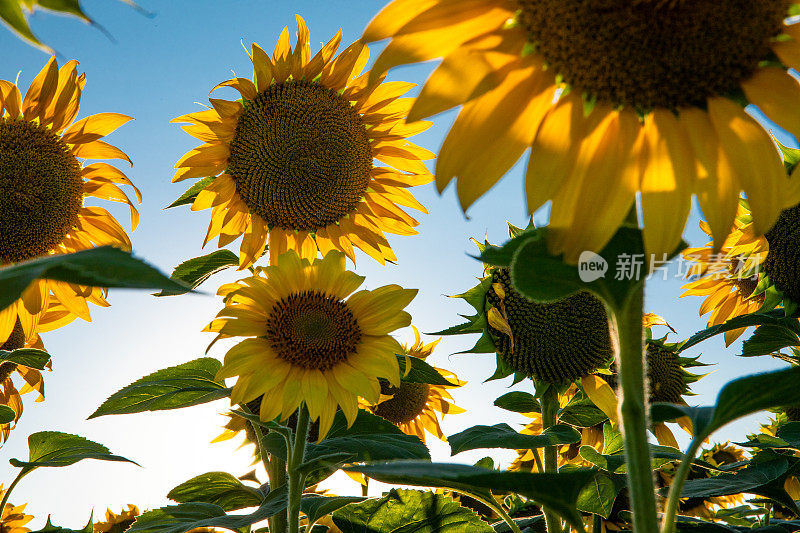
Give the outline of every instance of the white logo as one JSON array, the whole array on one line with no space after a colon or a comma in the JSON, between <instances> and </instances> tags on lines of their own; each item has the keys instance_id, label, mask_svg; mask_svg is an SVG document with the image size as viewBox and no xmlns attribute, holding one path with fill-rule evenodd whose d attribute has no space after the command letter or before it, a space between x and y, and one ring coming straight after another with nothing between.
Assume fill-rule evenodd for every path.
<instances>
[{"instance_id":1,"label":"white logo","mask_svg":"<svg viewBox=\"0 0 800 533\"><path fill-rule=\"evenodd\" d=\"M609 268L606 260L596 253L589 251L584 251L580 254L578 263L579 275L581 281L588 283L604 277Z\"/></svg>"}]
</instances>

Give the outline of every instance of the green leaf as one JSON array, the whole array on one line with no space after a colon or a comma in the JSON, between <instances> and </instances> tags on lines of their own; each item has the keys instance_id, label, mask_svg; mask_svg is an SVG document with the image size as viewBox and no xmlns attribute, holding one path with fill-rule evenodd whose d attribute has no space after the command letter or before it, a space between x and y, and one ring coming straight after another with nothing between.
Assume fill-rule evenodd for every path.
<instances>
[{"instance_id":1,"label":"green leaf","mask_svg":"<svg viewBox=\"0 0 800 533\"><path fill-rule=\"evenodd\" d=\"M232 266L238 266L239 263L238 258L234 253L226 249L222 249L203 256L190 259L183 262L175 268L170 278L181 283L187 287L179 291L175 291L163 290L154 296L168 296L184 294L197 287L204 282L214 274Z\"/></svg>"},{"instance_id":2,"label":"green leaf","mask_svg":"<svg viewBox=\"0 0 800 533\"><path fill-rule=\"evenodd\" d=\"M619 492L625 485L625 480L623 476L614 476L614 480L609 474L602 472L596 472L593 479L584 487L579 496L576 505L579 510L607 518L610 516L614 502Z\"/></svg>"},{"instance_id":3,"label":"green leaf","mask_svg":"<svg viewBox=\"0 0 800 533\"><path fill-rule=\"evenodd\" d=\"M222 508L225 512L244 508L259 506L263 499L262 494L256 489L246 486L238 479L232 475L224 472L210 472L195 477L177 486L168 493L167 497L179 503L185 503L198 502L214 504Z\"/></svg>"},{"instance_id":4,"label":"green leaf","mask_svg":"<svg viewBox=\"0 0 800 533\"><path fill-rule=\"evenodd\" d=\"M582 435L572 427L564 425L555 425L545 430L542 434L536 435L521 434L517 432L507 424L503 423L492 426L479 425L474 426L454 435L448 437L448 442L451 448L451 456L465 451L483 448L528 449L534 449L548 446L574 443L580 441Z\"/></svg>"},{"instance_id":5,"label":"green leaf","mask_svg":"<svg viewBox=\"0 0 800 533\"><path fill-rule=\"evenodd\" d=\"M505 394L499 397L494 401L494 405L506 410L519 413L541 412L541 408L539 403L533 395L529 393L520 391L514 391Z\"/></svg>"},{"instance_id":6,"label":"green leaf","mask_svg":"<svg viewBox=\"0 0 800 533\"><path fill-rule=\"evenodd\" d=\"M415 436L407 435L394 425L382 418L360 409L353 425L348 428L346 418L341 411L336 413L331 429L324 440L319 443L308 443L306 451L306 461L311 461L318 458L335 454L348 453L353 455L353 461L366 461L400 459L430 459L430 454L426 446Z\"/></svg>"},{"instance_id":7,"label":"green leaf","mask_svg":"<svg viewBox=\"0 0 800 533\"><path fill-rule=\"evenodd\" d=\"M10 407L6 405L0 405L0 424L7 424L13 422L16 418L16 412Z\"/></svg>"},{"instance_id":8,"label":"green leaf","mask_svg":"<svg viewBox=\"0 0 800 533\"><path fill-rule=\"evenodd\" d=\"M351 504L333 513L334 524L345 533L492 533L493 529L472 511L461 506L451 498L445 495L428 492L400 489L392 489L387 495L379 499L370 499L359 503Z\"/></svg>"},{"instance_id":9,"label":"green leaf","mask_svg":"<svg viewBox=\"0 0 800 533\"><path fill-rule=\"evenodd\" d=\"M579 531L583 531L582 519L575 506L580 492L583 488L594 476L594 471L581 469L558 474L517 472L503 472L461 464L433 463L414 461L395 461L388 463L348 467L344 470L361 472L372 478L386 483L447 488L491 497L488 491L515 492L549 508L564 518Z\"/></svg>"},{"instance_id":10,"label":"green leaf","mask_svg":"<svg viewBox=\"0 0 800 533\"><path fill-rule=\"evenodd\" d=\"M287 491L285 485L270 492L255 512L244 515L226 515L221 506L207 503L185 503L174 506L166 506L140 515L131 527L126 533L144 532L149 533L183 533L199 527L218 528L224 528L234 530L247 527L255 523L260 522L286 509L287 497Z\"/></svg>"},{"instance_id":11,"label":"green leaf","mask_svg":"<svg viewBox=\"0 0 800 533\"><path fill-rule=\"evenodd\" d=\"M118 461L136 463L126 458L111 454L107 447L103 445L73 434L51 431L32 433L28 438L29 456L28 462L11 458L10 462L13 466L30 470L40 467L61 467L71 465L85 459L93 459L111 461Z\"/></svg>"},{"instance_id":12,"label":"green leaf","mask_svg":"<svg viewBox=\"0 0 800 533\"><path fill-rule=\"evenodd\" d=\"M402 382L423 383L446 386L457 386L457 384L449 381L445 378L433 367L421 358L402 355L397 355ZM408 372L406 373L406 361L410 362Z\"/></svg>"},{"instance_id":13,"label":"green leaf","mask_svg":"<svg viewBox=\"0 0 800 533\"><path fill-rule=\"evenodd\" d=\"M754 326L773 325L778 325L786 327L791 327L791 319L787 319L784 312L781 308L763 313L755 313L737 316L721 324L716 325L701 331L693 335L688 339L678 345L677 350L677 354L702 342L722 333L732 330ZM793 320L795 327L798 323L797 318Z\"/></svg>"},{"instance_id":14,"label":"green leaf","mask_svg":"<svg viewBox=\"0 0 800 533\"><path fill-rule=\"evenodd\" d=\"M44 8L64 14L72 15L81 19L86 22L92 23L92 21L81 8L79 0L34 0L36 4Z\"/></svg>"},{"instance_id":15,"label":"green leaf","mask_svg":"<svg viewBox=\"0 0 800 533\"><path fill-rule=\"evenodd\" d=\"M603 422L608 418L606 414L592 403L587 397L584 402L576 403L572 402L560 410L558 414L558 420L563 423L573 426L584 428L592 427Z\"/></svg>"},{"instance_id":16,"label":"green leaf","mask_svg":"<svg viewBox=\"0 0 800 533\"><path fill-rule=\"evenodd\" d=\"M776 324L771 324L758 327L750 338L744 341L741 355L746 357L768 355L788 347L800 345L800 338L795 331L784 326ZM797 324L797 318L793 321Z\"/></svg>"},{"instance_id":17,"label":"green leaf","mask_svg":"<svg viewBox=\"0 0 800 533\"><path fill-rule=\"evenodd\" d=\"M311 522L315 522L321 518L351 503L356 503L366 500L362 497L338 496L331 497L314 494L306 494L302 496L300 506L301 512L307 515Z\"/></svg>"},{"instance_id":18,"label":"green leaf","mask_svg":"<svg viewBox=\"0 0 800 533\"><path fill-rule=\"evenodd\" d=\"M196 182L185 192L177 199L165 208L167 209L184 205L192 204L200 192L213 182L216 176L212 176L203 178Z\"/></svg>"},{"instance_id":19,"label":"green leaf","mask_svg":"<svg viewBox=\"0 0 800 533\"><path fill-rule=\"evenodd\" d=\"M135 413L151 411L175 409L202 404L229 396L231 390L226 388L224 382L214 379L222 364L214 358L200 358L189 362L160 370L146 376L123 388L109 397L88 419L106 415Z\"/></svg>"},{"instance_id":20,"label":"green leaf","mask_svg":"<svg viewBox=\"0 0 800 533\"><path fill-rule=\"evenodd\" d=\"M49 51L50 49L42 44L33 34L24 15L18 0L0 0L0 19L13 31L32 44L44 50Z\"/></svg>"},{"instance_id":21,"label":"green leaf","mask_svg":"<svg viewBox=\"0 0 800 533\"><path fill-rule=\"evenodd\" d=\"M0 350L0 361L5 362L12 362L19 365L39 370L44 370L48 361L51 359L50 354L42 350L30 348L22 348L11 351Z\"/></svg>"},{"instance_id":22,"label":"green leaf","mask_svg":"<svg viewBox=\"0 0 800 533\"><path fill-rule=\"evenodd\" d=\"M0 268L0 309L7 307L19 298L28 286L36 279L49 279L68 282L80 285L119 288L144 289L157 289L177 291L185 290L184 286L168 278L156 269L128 253L111 246L103 246L70 254L49 255Z\"/></svg>"},{"instance_id":23,"label":"green leaf","mask_svg":"<svg viewBox=\"0 0 800 533\"><path fill-rule=\"evenodd\" d=\"M580 447L579 453L586 461L590 462L599 468L613 474L623 474L627 472L626 458L624 454L601 454L591 446L585 445ZM652 468L656 469L665 464L680 459L683 455L676 449L651 445L652 456L651 460Z\"/></svg>"}]
</instances>

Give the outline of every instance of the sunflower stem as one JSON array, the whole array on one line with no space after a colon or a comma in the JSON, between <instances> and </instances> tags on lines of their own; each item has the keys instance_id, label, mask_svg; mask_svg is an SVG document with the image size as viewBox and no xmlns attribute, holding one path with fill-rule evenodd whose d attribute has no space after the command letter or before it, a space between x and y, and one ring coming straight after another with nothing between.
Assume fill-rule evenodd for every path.
<instances>
[{"instance_id":1,"label":"sunflower stem","mask_svg":"<svg viewBox=\"0 0 800 533\"><path fill-rule=\"evenodd\" d=\"M600 516L595 514L596 515L592 515L592 533L602 533L603 528L602 519Z\"/></svg>"},{"instance_id":2,"label":"sunflower stem","mask_svg":"<svg viewBox=\"0 0 800 533\"><path fill-rule=\"evenodd\" d=\"M302 495L305 476L299 471L304 459L309 426L309 414L305 404L301 403L298 410L298 416L296 430L289 455L288 468L288 502L287 507L288 533L299 533L300 500Z\"/></svg>"},{"instance_id":3,"label":"sunflower stem","mask_svg":"<svg viewBox=\"0 0 800 533\"><path fill-rule=\"evenodd\" d=\"M622 398L620 408L622 429L628 474L627 480L632 504L634 530L638 533L656 533L658 529L654 486L651 467L652 463L648 441L647 431L648 427L642 316L644 308L644 286L640 284L627 295L622 307L615 314L619 342L618 351L618 366Z\"/></svg>"},{"instance_id":4,"label":"sunflower stem","mask_svg":"<svg viewBox=\"0 0 800 533\"><path fill-rule=\"evenodd\" d=\"M280 458L273 455L270 462L270 466L267 471L270 483L270 490L276 489L286 484L287 473L286 470L286 462ZM288 528L287 515L279 512L268 520L270 531L274 531L282 533L287 531ZM263 451L261 453L267 453Z\"/></svg>"},{"instance_id":5,"label":"sunflower stem","mask_svg":"<svg viewBox=\"0 0 800 533\"><path fill-rule=\"evenodd\" d=\"M27 469L23 468L9 486L4 495L2 501L0 501L0 514L1 514L9 500L11 493L15 487L23 477L33 470L33 468L29 468Z\"/></svg>"},{"instance_id":6,"label":"sunflower stem","mask_svg":"<svg viewBox=\"0 0 800 533\"><path fill-rule=\"evenodd\" d=\"M676 530L676 518L679 506L681 492L689 473L691 465L698 451L702 445L703 438L699 437L692 440L687 450L681 459L679 467L670 485L670 488L662 522L662 533L674 533Z\"/></svg>"},{"instance_id":7,"label":"sunflower stem","mask_svg":"<svg viewBox=\"0 0 800 533\"><path fill-rule=\"evenodd\" d=\"M558 391L554 385L548 385L540 398L543 431L554 425L556 421L559 404ZM544 472L549 473L558 473L558 450L557 446L548 446L543 448L544 456ZM544 507L543 512L545 518L546 528L548 533L559 533L562 531L560 518L551 512L548 508Z\"/></svg>"}]
</instances>

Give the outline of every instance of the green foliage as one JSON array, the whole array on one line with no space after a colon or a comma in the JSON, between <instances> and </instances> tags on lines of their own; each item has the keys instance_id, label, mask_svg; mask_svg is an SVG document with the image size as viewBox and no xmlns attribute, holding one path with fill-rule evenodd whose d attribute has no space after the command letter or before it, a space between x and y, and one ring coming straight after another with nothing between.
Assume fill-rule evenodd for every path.
<instances>
[{"instance_id":1,"label":"green foliage","mask_svg":"<svg viewBox=\"0 0 800 533\"><path fill-rule=\"evenodd\" d=\"M151 411L175 409L197 405L230 396L230 389L226 388L224 382L214 379L222 364L214 358L200 358L189 362L157 371L142 378L114 393L88 418L90 419L104 415L137 413Z\"/></svg>"},{"instance_id":2,"label":"green foliage","mask_svg":"<svg viewBox=\"0 0 800 533\"><path fill-rule=\"evenodd\" d=\"M737 316L723 323L707 328L696 333L677 346L677 352L679 353L715 336L728 331L754 326L762 326L767 325L785 328L796 333L800 333L800 326L797 319L787 317L783 309L776 309L763 313L754 313Z\"/></svg>"},{"instance_id":3,"label":"green foliage","mask_svg":"<svg viewBox=\"0 0 800 533\"><path fill-rule=\"evenodd\" d=\"M33 531L30 533L92 533L94 532L92 515L90 517L88 523L83 528L78 530L53 525L50 517L48 514L46 525L41 529L37 531Z\"/></svg>"},{"instance_id":4,"label":"green foliage","mask_svg":"<svg viewBox=\"0 0 800 533\"><path fill-rule=\"evenodd\" d=\"M750 338L744 341L741 355L745 357L767 355L777 352L785 348L800 345L800 336L793 330L781 324L769 324L758 327ZM798 323L797 319L790 319L795 327Z\"/></svg>"},{"instance_id":5,"label":"green foliage","mask_svg":"<svg viewBox=\"0 0 800 533\"><path fill-rule=\"evenodd\" d=\"M211 184L216 177L212 176L210 177L206 177L201 179L196 182L185 192L177 199L167 207L167 209L184 205L192 204L197 197L200 191L201 191Z\"/></svg>"},{"instance_id":6,"label":"green foliage","mask_svg":"<svg viewBox=\"0 0 800 533\"><path fill-rule=\"evenodd\" d=\"M541 408L539 402L532 394L521 391L514 391L505 394L499 397L494 401L494 405L503 409L514 412L520 413L541 412Z\"/></svg>"},{"instance_id":7,"label":"green foliage","mask_svg":"<svg viewBox=\"0 0 800 533\"><path fill-rule=\"evenodd\" d=\"M53 52L50 48L44 44L32 33L24 12L23 8L30 13L39 7L60 14L73 16L85 22L100 27L97 23L86 14L81 5L79 0L0 0L0 19L14 32L20 37L44 51ZM132 0L120 0L141 12L147 13Z\"/></svg>"},{"instance_id":8,"label":"green foliage","mask_svg":"<svg viewBox=\"0 0 800 533\"><path fill-rule=\"evenodd\" d=\"M36 279L50 279L82 285L116 288L143 289L157 289L175 291L185 291L185 286L168 278L163 274L143 261L135 258L129 253L110 246L103 246L68 254L49 255L0 268L0 309L7 307L19 298L28 286Z\"/></svg>"},{"instance_id":9,"label":"green foliage","mask_svg":"<svg viewBox=\"0 0 800 533\"><path fill-rule=\"evenodd\" d=\"M226 515L222 507L209 503L184 503L174 506L168 506L143 513L126 532L131 533L143 532L150 533L183 533L198 527L205 527L224 528L234 530L247 527L257 522L265 520L286 509L287 499L286 485L270 492L254 513L239 515Z\"/></svg>"},{"instance_id":10,"label":"green foliage","mask_svg":"<svg viewBox=\"0 0 800 533\"><path fill-rule=\"evenodd\" d=\"M533 435L518 433L507 424L502 423L492 426L478 425L448 437L448 442L451 448L451 454L454 455L465 451L483 448L525 449L534 449L548 446L574 443L580 441L582 435L572 427L564 425L555 425L545 430L540 435Z\"/></svg>"},{"instance_id":11,"label":"green foliage","mask_svg":"<svg viewBox=\"0 0 800 533\"><path fill-rule=\"evenodd\" d=\"M46 352L42 350L30 348L21 348L16 350L10 351L0 350L0 361L5 362L10 362L30 368L40 370L44 370L47 364L50 359L50 355Z\"/></svg>"},{"instance_id":12,"label":"green foliage","mask_svg":"<svg viewBox=\"0 0 800 533\"><path fill-rule=\"evenodd\" d=\"M123 457L111 454L108 448L103 445L73 434L51 431L32 433L28 438L29 456L28 462L12 458L9 462L14 466L29 471L41 467L58 467L69 466L85 459L93 459L111 461L134 462Z\"/></svg>"},{"instance_id":13,"label":"green foliage","mask_svg":"<svg viewBox=\"0 0 800 533\"><path fill-rule=\"evenodd\" d=\"M479 518L474 512L461 506L450 497L436 493L411 490L393 489L381 499L371 499L358 503L351 504L333 513L334 523L345 533L489 533L494 530Z\"/></svg>"},{"instance_id":14,"label":"green foliage","mask_svg":"<svg viewBox=\"0 0 800 533\"><path fill-rule=\"evenodd\" d=\"M210 472L195 477L177 486L168 493L167 497L179 503L201 502L219 505L225 512L250 507L259 506L264 498L263 494L256 489L247 486L230 474L223 472Z\"/></svg>"},{"instance_id":15,"label":"green foliage","mask_svg":"<svg viewBox=\"0 0 800 533\"><path fill-rule=\"evenodd\" d=\"M238 257L232 252L223 248L205 255L187 260L178 265L174 270L170 278L186 286L181 291L171 290L163 290L155 296L168 296L184 294L197 287L208 279L214 274L233 266L238 266Z\"/></svg>"},{"instance_id":16,"label":"green foliage","mask_svg":"<svg viewBox=\"0 0 800 533\"><path fill-rule=\"evenodd\" d=\"M579 530L583 529L581 518L576 508L576 503L581 490L594 476L594 471L582 469L556 474L494 471L479 467L460 464L422 462L418 461L396 461L389 463L347 467L346 470L361 472L370 477L382 482L409 485L446 488L486 498L492 498L490 491L511 492L530 498L561 516Z\"/></svg>"},{"instance_id":17,"label":"green foliage","mask_svg":"<svg viewBox=\"0 0 800 533\"><path fill-rule=\"evenodd\" d=\"M576 505L579 510L585 512L598 515L607 518L610 516L616 497L625 485L625 477L612 475L606 472L596 472L593 478L582 490L579 495Z\"/></svg>"},{"instance_id":18,"label":"green foliage","mask_svg":"<svg viewBox=\"0 0 800 533\"><path fill-rule=\"evenodd\" d=\"M417 357L408 357L398 354L397 357L402 381L414 383L423 383L446 386L457 386L457 384L449 381L445 378L433 367L424 360ZM406 364L409 364L408 370L406 371Z\"/></svg>"},{"instance_id":19,"label":"green foliage","mask_svg":"<svg viewBox=\"0 0 800 533\"><path fill-rule=\"evenodd\" d=\"M347 505L360 502L366 499L362 497L338 496L327 496L312 494L305 494L301 500L300 507L301 511L308 516L310 522L315 522L321 518Z\"/></svg>"},{"instance_id":20,"label":"green foliage","mask_svg":"<svg viewBox=\"0 0 800 533\"><path fill-rule=\"evenodd\" d=\"M10 407L6 405L0 405L0 424L6 424L10 423L14 421L16 417L16 412Z\"/></svg>"}]
</instances>

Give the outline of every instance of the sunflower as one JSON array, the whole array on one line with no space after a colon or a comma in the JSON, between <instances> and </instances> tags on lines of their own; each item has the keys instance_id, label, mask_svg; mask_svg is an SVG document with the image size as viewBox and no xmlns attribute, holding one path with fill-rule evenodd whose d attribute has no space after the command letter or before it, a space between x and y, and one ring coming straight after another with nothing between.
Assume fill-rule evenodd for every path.
<instances>
[{"instance_id":1,"label":"sunflower","mask_svg":"<svg viewBox=\"0 0 800 533\"><path fill-rule=\"evenodd\" d=\"M0 517L0 533L26 533L31 530L24 526L34 518L33 516L24 514L24 510L27 504L18 506L15 506L10 503L6 503L6 506L2 509L2 513ZM5 495L2 485L0 485L0 499Z\"/></svg>"},{"instance_id":2,"label":"sunflower","mask_svg":"<svg viewBox=\"0 0 800 533\"><path fill-rule=\"evenodd\" d=\"M743 503L744 499L743 494L736 494L726 496L686 498L681 499L679 506L679 511L681 515L697 517L713 521L717 510ZM723 444L716 444L710 448L702 449L699 458L717 468L724 468L727 473L737 468L732 465L746 460L744 452L739 448L727 442ZM658 470L658 481L661 486L668 486L672 481L676 467L676 463L668 463ZM689 469L688 480L703 479L711 479L718 474L705 468L694 466Z\"/></svg>"},{"instance_id":3,"label":"sunflower","mask_svg":"<svg viewBox=\"0 0 800 533\"><path fill-rule=\"evenodd\" d=\"M217 338L247 337L229 350L217 375L219 379L238 377L231 394L232 404L244 404L262 396L259 414L262 421L270 421L279 416L285 421L304 401L312 420L320 419L319 437L324 438L330 428L337 408L341 408L350 425L357 416L359 396L376 403L380 395L379 377L385 379L392 385L400 386L399 366L396 355L401 352L401 345L388 333L410 324L410 315L403 310L415 296L418 291L393 285L353 293L364 281L363 277L345 270L345 255L337 251L330 251L321 259L301 259L295 250L282 254L276 265L257 270L253 276L219 288L226 306L204 330L218 333Z\"/></svg>"},{"instance_id":4,"label":"sunflower","mask_svg":"<svg viewBox=\"0 0 800 533\"><path fill-rule=\"evenodd\" d=\"M374 404L362 401L362 405L377 415L398 426L404 433L418 437L425 443L425 430L446 442L446 438L441 429L436 412L441 413L442 417L447 414L458 414L466 411L455 405L447 388L464 386L466 382L460 381L454 373L438 368L434 368L443 378L453 384L452 386L422 383L401 382L399 387L391 385L387 382L381 382L381 396L378 402ZM424 359L430 355L440 339L426 345L422 343L418 329L414 327L415 343L410 346L403 345L400 353L408 356Z\"/></svg>"},{"instance_id":5,"label":"sunflower","mask_svg":"<svg viewBox=\"0 0 800 533\"><path fill-rule=\"evenodd\" d=\"M191 124L183 129L205 143L187 153L177 163L173 182L191 178L205 178L194 187L203 187L192 204L191 210L212 208L211 221L204 244L217 236L220 248L243 235L240 250L240 269L251 265L269 247L271 265L288 249L295 249L306 259L337 248L354 261L354 245L381 263L396 259L383 232L412 236L418 222L398 206L405 206L427 212L406 188L434 180L422 161L435 156L405 139L430 127L428 122L404 123L412 98L399 98L415 85L403 82L367 83L369 73L361 74L370 54L362 41L357 41L334 58L341 39L341 31L310 59L310 34L302 18L297 16L299 31L296 47L292 51L288 29L284 28L271 59L256 43L252 47L253 79L233 78L214 87L234 87L243 99L235 101L211 99L213 109L181 116L172 121ZM387 166L373 166L376 159Z\"/></svg>"},{"instance_id":6,"label":"sunflower","mask_svg":"<svg viewBox=\"0 0 800 533\"><path fill-rule=\"evenodd\" d=\"M24 98L16 84L0 79L0 266L51 254L65 254L108 244L130 250L130 240L124 229L105 208L83 204L85 198L97 198L126 203L130 207L132 229L138 224L138 213L131 200L117 184L131 185L139 202L141 194L120 170L104 162L83 165L86 159L121 159L130 163L129 156L100 139L131 119L127 116L115 113L102 113L75 121L85 80L84 74L77 75L77 61L70 61L60 68L52 57L32 82ZM21 298L0 313L0 342L5 342L19 321L27 337L57 327L78 317L90 321L88 302L107 307L104 289L50 280L37 280L26 289ZM42 314L55 306L62 315L47 325L40 324Z\"/></svg>"},{"instance_id":7,"label":"sunflower","mask_svg":"<svg viewBox=\"0 0 800 533\"><path fill-rule=\"evenodd\" d=\"M22 414L23 408L21 395L34 391L38 392L37 402L44 401L44 381L41 373L38 369L16 364L9 361L5 361L0 364L0 403L12 408L16 414L14 422L0 425L0 445L7 439L9 434ZM44 350L44 346L40 337L36 334L27 338L20 323L18 320L12 332L4 343L0 345L0 350L12 352L11 351L22 348L32 348ZM24 381L23 387L19 390L13 380L13 375L19 375ZM42 322L47 322L50 318L50 312L45 312L42 316ZM49 360L46 367L49 371L51 367Z\"/></svg>"},{"instance_id":8,"label":"sunflower","mask_svg":"<svg viewBox=\"0 0 800 533\"><path fill-rule=\"evenodd\" d=\"M717 239L725 238L733 220L738 195L743 189L752 203L758 230L767 231L781 210L798 202L798 180L787 180L780 156L769 134L742 107L748 103L757 105L772 119L796 135L800 132L800 86L787 70L800 66L800 25L786 25L789 0L523 0L394 0L371 21L362 38L367 42L393 38L373 65L372 76L378 76L395 66L443 57L443 61L429 77L408 116L415 121L463 104L439 152L435 175L440 192L455 178L460 203L465 210L490 188L531 148L526 177L527 206L531 213L550 200L551 251L575 264L582 250L600 250L611 239L640 194L646 251L660 257L678 247L694 193Z\"/></svg>"},{"instance_id":9,"label":"sunflower","mask_svg":"<svg viewBox=\"0 0 800 533\"><path fill-rule=\"evenodd\" d=\"M445 330L440 334L482 333L481 337L469 352L497 353L497 371L491 379L513 375L515 383L527 377L536 381L562 385L590 375L599 368L607 368L613 357L613 352L607 315L603 303L588 291L582 291L553 303L534 303L512 288L509 269L485 265L484 276L475 287L455 297L462 298L475 308L476 314L466 317L468 322ZM509 224L509 233L513 236L521 230ZM481 252L488 243L482 245L474 240Z\"/></svg>"},{"instance_id":10,"label":"sunflower","mask_svg":"<svg viewBox=\"0 0 800 533\"><path fill-rule=\"evenodd\" d=\"M122 533L129 528L140 514L138 507L128 503L128 509L116 514L108 508L106 512L106 520L103 522L98 522L94 523L93 528L95 533Z\"/></svg>"},{"instance_id":11,"label":"sunflower","mask_svg":"<svg viewBox=\"0 0 800 533\"><path fill-rule=\"evenodd\" d=\"M711 243L699 248L691 248L684 251L684 258L694 263L687 273L688 277L697 278L683 286L686 290L681 296L704 296L705 300L700 309L701 314L711 312L707 326L718 325L738 316L772 308L787 300L795 303L800 302L800 290L797 251L800 244L800 204L782 211L776 223L763 235L756 231L748 201L741 199L732 231L722 245L720 252L715 253ZM726 343L730 344L742 334L746 327L725 332ZM710 234L710 227L702 221L700 227L706 234Z\"/></svg>"}]
</instances>

